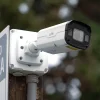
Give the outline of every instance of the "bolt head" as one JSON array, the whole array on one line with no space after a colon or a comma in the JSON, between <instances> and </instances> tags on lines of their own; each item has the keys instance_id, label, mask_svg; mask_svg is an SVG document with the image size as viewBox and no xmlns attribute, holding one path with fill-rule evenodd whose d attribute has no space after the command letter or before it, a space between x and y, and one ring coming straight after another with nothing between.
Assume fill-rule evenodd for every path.
<instances>
[{"instance_id":1,"label":"bolt head","mask_svg":"<svg viewBox=\"0 0 100 100\"><path fill-rule=\"evenodd\" d=\"M40 62L42 63L43 61L41 58Z\"/></svg>"},{"instance_id":2,"label":"bolt head","mask_svg":"<svg viewBox=\"0 0 100 100\"><path fill-rule=\"evenodd\" d=\"M19 57L20 60L24 59L22 58L24 57Z\"/></svg>"}]
</instances>

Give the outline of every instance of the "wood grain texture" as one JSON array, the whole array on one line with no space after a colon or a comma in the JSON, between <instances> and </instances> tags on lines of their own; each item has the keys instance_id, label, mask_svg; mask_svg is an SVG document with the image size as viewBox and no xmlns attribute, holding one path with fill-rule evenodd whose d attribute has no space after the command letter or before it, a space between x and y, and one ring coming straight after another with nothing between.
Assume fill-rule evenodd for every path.
<instances>
[{"instance_id":1,"label":"wood grain texture","mask_svg":"<svg viewBox=\"0 0 100 100\"><path fill-rule=\"evenodd\" d=\"M27 88L26 81L26 77L16 77L12 75L10 75L9 78L9 100L27 100Z\"/></svg>"},{"instance_id":2,"label":"wood grain texture","mask_svg":"<svg viewBox=\"0 0 100 100\"><path fill-rule=\"evenodd\" d=\"M9 75L9 100L27 100L27 90L26 77L16 77L12 75ZM43 88L42 83L43 85L43 80L41 76L39 79L39 81L37 91L37 100L43 100Z\"/></svg>"}]
</instances>

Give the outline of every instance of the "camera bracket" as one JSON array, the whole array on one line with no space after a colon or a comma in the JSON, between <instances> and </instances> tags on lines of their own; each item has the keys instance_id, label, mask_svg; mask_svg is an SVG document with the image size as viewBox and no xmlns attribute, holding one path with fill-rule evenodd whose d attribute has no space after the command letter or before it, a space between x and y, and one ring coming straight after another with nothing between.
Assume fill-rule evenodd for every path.
<instances>
[{"instance_id":1,"label":"camera bracket","mask_svg":"<svg viewBox=\"0 0 100 100\"><path fill-rule=\"evenodd\" d=\"M9 60L10 73L16 73L13 75L18 75L16 74L17 72L19 76L19 72L22 73L20 74L25 76L29 74L35 74L40 76L48 72L48 57L47 53L41 51L36 48L36 46L35 42L37 39L37 33L35 32L26 31L14 29L13 28L10 32L10 45Z\"/></svg>"}]
</instances>

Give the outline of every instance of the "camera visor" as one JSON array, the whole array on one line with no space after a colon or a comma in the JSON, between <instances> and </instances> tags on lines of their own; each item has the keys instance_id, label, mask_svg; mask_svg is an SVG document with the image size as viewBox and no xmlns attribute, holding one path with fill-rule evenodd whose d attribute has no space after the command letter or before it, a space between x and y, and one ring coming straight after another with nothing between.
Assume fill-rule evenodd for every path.
<instances>
[{"instance_id":1,"label":"camera visor","mask_svg":"<svg viewBox=\"0 0 100 100\"><path fill-rule=\"evenodd\" d=\"M65 32L65 39L66 43L76 48L81 49L86 49L89 45L91 33L91 29L90 26L87 25L81 22L73 20L74 21L72 21L66 25Z\"/></svg>"}]
</instances>

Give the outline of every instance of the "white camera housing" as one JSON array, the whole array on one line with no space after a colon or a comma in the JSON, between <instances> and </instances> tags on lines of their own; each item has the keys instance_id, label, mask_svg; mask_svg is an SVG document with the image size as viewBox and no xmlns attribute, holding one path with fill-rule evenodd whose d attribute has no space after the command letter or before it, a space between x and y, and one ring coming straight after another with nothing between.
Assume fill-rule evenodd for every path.
<instances>
[{"instance_id":1,"label":"white camera housing","mask_svg":"<svg viewBox=\"0 0 100 100\"><path fill-rule=\"evenodd\" d=\"M91 30L89 26L81 22L73 20L74 21L70 21L60 24L47 28L43 29L38 32L37 41L37 46L39 49L49 53L55 54L60 53L66 52L70 52L74 50L82 49L86 49L89 45L90 40L90 36Z\"/></svg>"},{"instance_id":2,"label":"white camera housing","mask_svg":"<svg viewBox=\"0 0 100 100\"><path fill-rule=\"evenodd\" d=\"M37 46L39 49L49 53L56 54L58 53L69 52L73 50L67 47L70 45L66 44L66 42L64 38L65 34L65 30L66 24L70 23L68 22L70 21L60 24L47 28L43 29L38 32L37 41Z\"/></svg>"}]
</instances>

